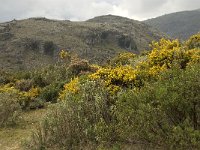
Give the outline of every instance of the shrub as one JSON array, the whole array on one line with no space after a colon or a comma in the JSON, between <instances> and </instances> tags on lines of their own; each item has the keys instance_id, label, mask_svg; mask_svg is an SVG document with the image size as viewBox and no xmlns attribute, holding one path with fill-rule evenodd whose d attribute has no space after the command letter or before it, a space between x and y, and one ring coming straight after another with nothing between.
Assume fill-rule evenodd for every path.
<instances>
[{"instance_id":1,"label":"shrub","mask_svg":"<svg viewBox=\"0 0 200 150\"><path fill-rule=\"evenodd\" d=\"M33 77L33 83L35 86L44 87L49 84L48 83L44 78L45 77L41 75L43 74L35 74Z\"/></svg>"},{"instance_id":2,"label":"shrub","mask_svg":"<svg viewBox=\"0 0 200 150\"><path fill-rule=\"evenodd\" d=\"M18 102L18 100L15 94L4 93L0 93L0 127L3 127L11 125L15 125L19 119L21 110L20 106Z\"/></svg>"},{"instance_id":3,"label":"shrub","mask_svg":"<svg viewBox=\"0 0 200 150\"><path fill-rule=\"evenodd\" d=\"M33 85L33 81L29 79L28 80L22 79L23 80L18 80L15 84L15 88L21 91L26 91L30 90Z\"/></svg>"},{"instance_id":4,"label":"shrub","mask_svg":"<svg viewBox=\"0 0 200 150\"><path fill-rule=\"evenodd\" d=\"M113 94L120 90L120 88L127 88L142 87L144 83L142 78L143 76L142 72L138 70L133 68L132 66L128 65L124 66L119 66L112 68L111 67L107 68L101 68L94 73L89 76L91 79L95 80L99 80L99 79L103 81L108 88Z\"/></svg>"},{"instance_id":5,"label":"shrub","mask_svg":"<svg viewBox=\"0 0 200 150\"><path fill-rule=\"evenodd\" d=\"M130 65L133 61L136 56L135 54L126 52L127 53L121 53L117 56L110 61L112 62L110 62L112 66L118 65L116 66L121 65Z\"/></svg>"},{"instance_id":6,"label":"shrub","mask_svg":"<svg viewBox=\"0 0 200 150\"><path fill-rule=\"evenodd\" d=\"M81 74L81 73L83 74L91 71L92 69L87 60L83 60L75 59L76 60L72 60L71 64L69 65L68 70L69 74L73 77Z\"/></svg>"},{"instance_id":7,"label":"shrub","mask_svg":"<svg viewBox=\"0 0 200 150\"><path fill-rule=\"evenodd\" d=\"M34 109L33 105L34 106L35 104L35 106L39 105L37 106L42 107L42 105L41 101L38 101L37 97L38 97L41 91L41 89L37 87L32 87L29 91L25 91L19 92L20 97L19 102L23 110L24 109L30 109L30 108L31 104L32 106L31 108ZM35 108L37 108L36 106ZM39 104L36 104L37 103Z\"/></svg>"},{"instance_id":8,"label":"shrub","mask_svg":"<svg viewBox=\"0 0 200 150\"><path fill-rule=\"evenodd\" d=\"M186 41L186 46L189 50L190 49L200 48L200 33L197 34L192 36Z\"/></svg>"},{"instance_id":9,"label":"shrub","mask_svg":"<svg viewBox=\"0 0 200 150\"><path fill-rule=\"evenodd\" d=\"M80 91L76 94L72 93L65 93L67 94L64 100L51 108L50 108L49 112L37 131L33 135L32 139L29 146L37 149L54 147L54 146L58 149L78 149L91 143L93 145L97 145L100 143L108 143L113 141L117 138L115 134L114 128L111 124L115 121L111 114L111 110L113 103L113 99L109 97L109 95L103 87L98 83L91 81L89 81L80 87Z\"/></svg>"},{"instance_id":10,"label":"shrub","mask_svg":"<svg viewBox=\"0 0 200 150\"><path fill-rule=\"evenodd\" d=\"M53 102L53 103L57 102L57 100L59 96L59 94L63 87L64 83L62 82L58 83L53 83L49 85L42 89L41 94L38 96L45 102Z\"/></svg>"},{"instance_id":11,"label":"shrub","mask_svg":"<svg viewBox=\"0 0 200 150\"><path fill-rule=\"evenodd\" d=\"M173 70L168 72L157 82L149 85L139 91L134 91L126 92L120 95L117 102L116 111L116 115L119 122L119 133L124 141L128 139L143 141L170 148L190 149L191 148L196 149L200 148L200 131L199 133L200 126L199 121L200 123L200 100L199 102L200 96L200 81L198 75L200 70L199 66L186 68L186 71L182 70Z\"/></svg>"}]
</instances>

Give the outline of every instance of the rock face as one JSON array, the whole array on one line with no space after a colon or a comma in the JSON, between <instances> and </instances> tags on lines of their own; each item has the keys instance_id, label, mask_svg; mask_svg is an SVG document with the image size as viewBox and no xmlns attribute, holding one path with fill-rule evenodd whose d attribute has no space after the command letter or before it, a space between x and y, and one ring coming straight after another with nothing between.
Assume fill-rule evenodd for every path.
<instances>
[{"instance_id":1,"label":"rock face","mask_svg":"<svg viewBox=\"0 0 200 150\"><path fill-rule=\"evenodd\" d=\"M58 54L61 49L67 50L77 54L81 57L89 60L94 63L102 63L107 61L111 57L120 52L127 51L138 53L142 50L146 49L151 41L160 39L163 35L163 34L153 29L144 23L126 18L108 15L109 16L102 16L94 18L84 22L75 22L67 21L51 20L44 18L32 18L24 20L15 21L0 24L0 65L1 69L30 69L41 66L56 63Z\"/></svg>"},{"instance_id":2,"label":"rock face","mask_svg":"<svg viewBox=\"0 0 200 150\"><path fill-rule=\"evenodd\" d=\"M183 40L187 39L192 35L197 33L200 32L200 9L196 10L179 12L165 15L155 18L144 21L144 23L146 23L154 27L170 36L170 37L175 38L183 39Z\"/></svg>"}]
</instances>

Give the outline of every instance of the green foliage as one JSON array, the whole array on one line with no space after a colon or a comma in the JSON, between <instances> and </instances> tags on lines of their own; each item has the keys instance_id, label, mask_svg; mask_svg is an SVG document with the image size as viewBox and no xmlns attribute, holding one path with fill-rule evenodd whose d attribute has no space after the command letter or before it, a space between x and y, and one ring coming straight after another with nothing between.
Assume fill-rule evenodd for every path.
<instances>
[{"instance_id":1,"label":"green foliage","mask_svg":"<svg viewBox=\"0 0 200 150\"><path fill-rule=\"evenodd\" d=\"M44 101L47 102L53 102L53 103L57 102L57 100L59 96L59 92L61 91L64 84L65 83L60 82L62 83L53 83L49 85L44 88L43 89L39 97Z\"/></svg>"},{"instance_id":2,"label":"green foliage","mask_svg":"<svg viewBox=\"0 0 200 150\"><path fill-rule=\"evenodd\" d=\"M64 148L71 149L75 149L80 148L88 144L92 143L95 145L100 142L101 143L109 143L117 139L114 128L111 124L114 122L114 118L112 116L111 111L113 103L113 99L109 95L105 89L100 86L102 84L91 81L89 81L80 87L81 89L78 94L68 93L63 101L54 106L50 108L49 112L39 128L33 135L32 139L29 146L32 148L38 149L51 147L51 145L55 145L60 149Z\"/></svg>"},{"instance_id":3,"label":"green foliage","mask_svg":"<svg viewBox=\"0 0 200 150\"><path fill-rule=\"evenodd\" d=\"M35 86L38 85L40 87L46 87L44 86L48 85L47 81L46 81L42 75L43 74L36 74L33 78L33 82Z\"/></svg>"},{"instance_id":4,"label":"green foliage","mask_svg":"<svg viewBox=\"0 0 200 150\"><path fill-rule=\"evenodd\" d=\"M187 68L187 71L179 70L174 70L167 72L167 74L163 75L161 80L157 81L156 83L152 83L139 91L133 91L125 92L120 95L116 105L116 110L115 112L119 122L119 133L123 140L133 139L145 141L157 145L164 145L164 147L174 148L187 149L191 148L196 149L200 148L200 142L199 144L200 134L200 115L200 100L200 81L198 75L200 70L199 65L195 67Z\"/></svg>"},{"instance_id":5,"label":"green foliage","mask_svg":"<svg viewBox=\"0 0 200 150\"><path fill-rule=\"evenodd\" d=\"M19 119L20 117L21 108L18 102L18 100L15 94L1 93L0 91L0 127L10 126L11 125L15 125Z\"/></svg>"},{"instance_id":6,"label":"green foliage","mask_svg":"<svg viewBox=\"0 0 200 150\"><path fill-rule=\"evenodd\" d=\"M43 107L45 102L50 102L55 103L50 108L47 115L41 123L28 142L27 148L38 149L86 149L91 146L91 149L106 149L109 147L119 147L124 144L133 145L138 142L145 143L149 146L170 149L200 149L200 100L200 77L199 79L200 69L199 65L200 59L200 52L198 47L191 49L187 47L187 43L183 44L176 40L170 40L162 39L158 42L153 42L151 46L152 51L137 57L131 53L123 53L113 59L109 65L102 67L90 64L86 61L70 55L63 50L59 53L63 61L59 62L55 65L30 72L27 76L19 75L10 76L7 84L3 83L0 87L1 94L15 94L19 103L23 109L34 109ZM197 41L191 43L195 46Z\"/></svg>"}]
</instances>

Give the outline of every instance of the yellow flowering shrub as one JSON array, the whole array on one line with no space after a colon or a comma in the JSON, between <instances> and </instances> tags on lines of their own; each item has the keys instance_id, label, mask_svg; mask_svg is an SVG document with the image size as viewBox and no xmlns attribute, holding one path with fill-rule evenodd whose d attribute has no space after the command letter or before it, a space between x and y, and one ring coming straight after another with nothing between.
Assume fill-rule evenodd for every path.
<instances>
[{"instance_id":1,"label":"yellow flowering shrub","mask_svg":"<svg viewBox=\"0 0 200 150\"><path fill-rule=\"evenodd\" d=\"M67 82L64 86L64 90L60 93L59 99L62 100L64 99L66 94L69 93L74 93L74 94L78 92L79 90L79 78L76 78L72 79L68 84Z\"/></svg>"},{"instance_id":2,"label":"yellow flowering shrub","mask_svg":"<svg viewBox=\"0 0 200 150\"><path fill-rule=\"evenodd\" d=\"M61 59L65 59L65 58L69 57L69 56L68 52L67 52L63 50L61 50L59 54L59 55Z\"/></svg>"},{"instance_id":3,"label":"yellow flowering shrub","mask_svg":"<svg viewBox=\"0 0 200 150\"><path fill-rule=\"evenodd\" d=\"M174 65L180 68L184 69L188 64L188 63L195 62L199 62L200 53L199 52L199 48L189 49L189 50L182 46L178 40L168 40L162 39L158 42L153 42L151 46L152 47L152 51L151 52L148 56L148 59L149 67L160 68L162 71L164 68L168 69L174 67ZM198 47L200 40L198 39L200 39L198 35L193 35L187 43L189 45L191 45L192 43L193 47Z\"/></svg>"},{"instance_id":4,"label":"yellow flowering shrub","mask_svg":"<svg viewBox=\"0 0 200 150\"><path fill-rule=\"evenodd\" d=\"M186 41L186 46L189 50L190 49L200 48L200 33L197 34L192 36Z\"/></svg>"},{"instance_id":5,"label":"yellow flowering shrub","mask_svg":"<svg viewBox=\"0 0 200 150\"><path fill-rule=\"evenodd\" d=\"M120 53L118 56L114 57L111 61L111 65L126 65L124 64L128 65L126 64L131 64L131 63L135 57L136 55L132 53L128 52L123 52L125 53Z\"/></svg>"},{"instance_id":6,"label":"yellow flowering shrub","mask_svg":"<svg viewBox=\"0 0 200 150\"><path fill-rule=\"evenodd\" d=\"M31 103L35 101L35 100L39 95L41 90L39 89L41 88L33 87L28 91L20 91L20 90L15 88L14 85L15 84L5 84L7 85L0 86L0 93L5 94L10 94L15 96L17 100L17 104L18 102L22 108L22 109L27 108L30 104Z\"/></svg>"},{"instance_id":7,"label":"yellow flowering shrub","mask_svg":"<svg viewBox=\"0 0 200 150\"><path fill-rule=\"evenodd\" d=\"M174 60L176 59L177 60L184 56L183 55L181 48L181 45L179 41L177 40L170 40L162 39L158 42L152 42L151 46L152 48L152 50L150 54L148 55L149 63L152 66L161 66L161 68L164 64L167 68L169 68L173 67L171 66Z\"/></svg>"},{"instance_id":8,"label":"yellow flowering shrub","mask_svg":"<svg viewBox=\"0 0 200 150\"><path fill-rule=\"evenodd\" d=\"M0 93L19 93L19 90L15 89L13 85L14 84L8 83L10 84L7 84L0 86Z\"/></svg>"},{"instance_id":9,"label":"yellow flowering shrub","mask_svg":"<svg viewBox=\"0 0 200 150\"><path fill-rule=\"evenodd\" d=\"M29 99L32 100L37 97L40 93L41 90L40 89L36 87L32 87L29 91L25 92L20 92L20 95Z\"/></svg>"},{"instance_id":10,"label":"yellow flowering shrub","mask_svg":"<svg viewBox=\"0 0 200 150\"><path fill-rule=\"evenodd\" d=\"M180 40L170 40L162 39L158 42L152 42L151 46L152 50L147 56L147 59L145 59L138 63L134 66L128 65L126 64L129 59L133 59L136 55L129 53L124 53L113 59L112 61L121 64L114 67L100 68L94 73L90 75L90 79L97 80L99 79L104 81L104 82L110 91L114 91L115 92L119 90L120 88L125 87L140 87L144 84L143 82L148 80L149 79L155 79L159 78L159 74L173 67L178 67L182 69L184 69L188 64L193 63L200 62L200 50L196 48L196 49L187 50L183 47L179 41Z\"/></svg>"},{"instance_id":11,"label":"yellow flowering shrub","mask_svg":"<svg viewBox=\"0 0 200 150\"><path fill-rule=\"evenodd\" d=\"M154 66L150 68L149 67L148 74L151 78L152 77L157 77L159 73L160 73L167 70L167 68L164 64L162 67L158 66Z\"/></svg>"},{"instance_id":12,"label":"yellow flowering shrub","mask_svg":"<svg viewBox=\"0 0 200 150\"><path fill-rule=\"evenodd\" d=\"M113 68L109 67L110 68L102 68L97 71L89 76L90 79L97 80L99 79L104 81L104 82L108 88L108 90L114 93L120 90L120 88L127 87L131 87L135 86L140 87L141 82L139 76L140 72L132 67L133 66L128 65L126 66L118 66Z\"/></svg>"},{"instance_id":13,"label":"yellow flowering shrub","mask_svg":"<svg viewBox=\"0 0 200 150\"><path fill-rule=\"evenodd\" d=\"M191 49L186 52L189 57L190 57L190 61L189 64L200 63L200 48L198 49Z\"/></svg>"}]
</instances>

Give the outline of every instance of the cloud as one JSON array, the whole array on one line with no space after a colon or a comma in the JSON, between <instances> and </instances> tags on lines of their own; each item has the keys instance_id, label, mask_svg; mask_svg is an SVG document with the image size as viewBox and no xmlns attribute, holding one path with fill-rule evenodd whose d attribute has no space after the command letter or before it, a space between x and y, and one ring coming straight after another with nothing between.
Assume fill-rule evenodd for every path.
<instances>
[{"instance_id":1,"label":"cloud","mask_svg":"<svg viewBox=\"0 0 200 150\"><path fill-rule=\"evenodd\" d=\"M133 19L141 20L169 13L178 11L195 9L200 8L199 0L0 0L1 5L0 6L0 21L6 21L14 19L22 19L32 17L45 17L53 19L60 19L81 20L85 20L93 17L102 15L111 14L129 17Z\"/></svg>"}]
</instances>

